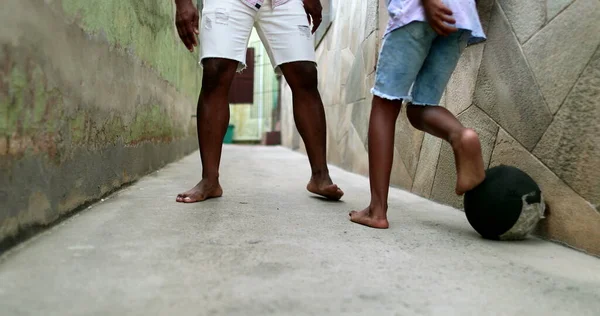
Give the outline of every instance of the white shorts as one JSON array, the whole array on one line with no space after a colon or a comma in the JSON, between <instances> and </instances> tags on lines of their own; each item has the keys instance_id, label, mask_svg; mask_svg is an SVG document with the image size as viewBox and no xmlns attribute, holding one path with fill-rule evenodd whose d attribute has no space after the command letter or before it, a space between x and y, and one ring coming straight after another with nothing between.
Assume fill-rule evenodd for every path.
<instances>
[{"instance_id":1,"label":"white shorts","mask_svg":"<svg viewBox=\"0 0 600 316\"><path fill-rule=\"evenodd\" d=\"M261 8L257 11L248 6L240 0L204 0L200 29L200 63L207 58L223 58L239 61L238 71L244 70L246 63L246 52L252 28L256 27L259 36L277 73L281 73L279 68L281 64L298 61L316 62L313 37L302 0L291 0L272 9L271 0L265 0Z\"/></svg>"}]
</instances>

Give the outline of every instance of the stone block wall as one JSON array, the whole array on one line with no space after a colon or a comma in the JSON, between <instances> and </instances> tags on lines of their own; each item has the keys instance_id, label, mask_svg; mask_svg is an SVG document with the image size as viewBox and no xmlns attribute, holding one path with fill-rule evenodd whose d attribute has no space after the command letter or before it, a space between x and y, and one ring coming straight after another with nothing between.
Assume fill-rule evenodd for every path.
<instances>
[{"instance_id":1,"label":"stone block wall","mask_svg":"<svg viewBox=\"0 0 600 316\"><path fill-rule=\"evenodd\" d=\"M110 0L98 1L76 0L7 0L2 2L0 37L0 252L19 238L51 223L85 204L196 149L194 111L201 78L196 55L188 52L178 39L174 24L174 4L170 1L144 0Z\"/></svg>"},{"instance_id":2,"label":"stone block wall","mask_svg":"<svg viewBox=\"0 0 600 316\"><path fill-rule=\"evenodd\" d=\"M477 7L488 38L487 42L466 49L443 97L442 104L459 117L463 124L476 130L481 138L486 168L501 164L515 165L528 173L541 185L548 207L547 217L538 228L536 234L600 256L600 123L600 2L596 0L480 0ZM371 97L369 90L373 83L377 54L387 19L385 1L372 0L368 1L348 0L336 5L336 18L323 43L317 49L320 85L328 121L328 157L330 162L357 173L368 175L367 134ZM411 127L403 111L397 123L394 165L392 177L393 185L439 202L462 208L462 199L454 194L455 175L454 160L450 146L441 140L418 131ZM291 93L284 83L282 88L283 144L302 151L304 147L294 126L291 108Z\"/></svg>"}]
</instances>

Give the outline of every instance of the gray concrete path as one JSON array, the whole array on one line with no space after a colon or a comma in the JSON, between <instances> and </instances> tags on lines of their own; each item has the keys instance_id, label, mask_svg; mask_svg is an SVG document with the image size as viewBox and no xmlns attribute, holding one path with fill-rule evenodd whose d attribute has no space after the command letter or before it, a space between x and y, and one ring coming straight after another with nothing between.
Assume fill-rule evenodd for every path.
<instances>
[{"instance_id":1,"label":"gray concrete path","mask_svg":"<svg viewBox=\"0 0 600 316\"><path fill-rule=\"evenodd\" d=\"M333 177L347 193L342 203L324 202L303 190L310 174L306 157L282 148L242 147L226 146L221 170L224 198L188 205L174 203L175 195L195 184L200 174L199 157L196 153L149 176L11 251L0 260L0 315L401 315L600 315L600 260L561 246L536 239L519 242L492 242L481 239L470 227L463 213L431 202L400 190L390 190L391 229L376 230L352 224L347 219L347 211L365 206L369 199L368 179L332 167Z\"/></svg>"}]
</instances>

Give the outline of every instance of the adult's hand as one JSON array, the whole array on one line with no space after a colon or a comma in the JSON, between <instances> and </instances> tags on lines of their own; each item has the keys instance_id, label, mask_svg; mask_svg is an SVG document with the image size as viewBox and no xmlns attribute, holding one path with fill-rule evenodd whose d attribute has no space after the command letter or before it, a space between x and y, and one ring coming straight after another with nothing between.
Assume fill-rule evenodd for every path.
<instances>
[{"instance_id":1,"label":"adult's hand","mask_svg":"<svg viewBox=\"0 0 600 316\"><path fill-rule=\"evenodd\" d=\"M176 25L179 36L188 50L193 53L194 47L198 46L198 41L197 36L199 33L199 16L198 11L191 0L175 0L176 6Z\"/></svg>"},{"instance_id":2,"label":"adult's hand","mask_svg":"<svg viewBox=\"0 0 600 316\"><path fill-rule=\"evenodd\" d=\"M453 24L457 23L453 17L452 18L453 12L440 0L422 0L422 3L425 9L426 15L429 23L434 30L440 35L447 36L454 32L456 32L458 29L445 23Z\"/></svg>"},{"instance_id":3,"label":"adult's hand","mask_svg":"<svg viewBox=\"0 0 600 316\"><path fill-rule=\"evenodd\" d=\"M322 21L322 6L320 0L303 0L305 10L307 14L307 17L310 24L312 19L313 26L312 31L313 34L316 30L317 30L320 25Z\"/></svg>"}]
</instances>

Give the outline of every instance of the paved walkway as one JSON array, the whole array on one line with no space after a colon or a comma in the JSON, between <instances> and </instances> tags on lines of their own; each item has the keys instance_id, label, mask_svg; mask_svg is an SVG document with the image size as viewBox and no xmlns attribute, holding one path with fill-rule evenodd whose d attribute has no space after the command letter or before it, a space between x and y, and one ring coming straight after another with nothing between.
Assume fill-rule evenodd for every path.
<instances>
[{"instance_id":1,"label":"paved walkway","mask_svg":"<svg viewBox=\"0 0 600 316\"><path fill-rule=\"evenodd\" d=\"M368 180L332 167L334 178L347 193L342 203L325 202L303 191L309 172L306 156L280 148L244 147L229 146L225 148L222 169L223 198L198 204L183 205L174 203L175 194L194 184L200 173L198 153L194 154L143 179L8 253L0 262L0 315L13 315L360 315L600 315L600 260L552 243L534 239L522 242L493 242L480 239L470 227L463 213L449 207L439 205L400 190L391 190L391 229L375 230L352 224L347 219L348 210L363 207L368 201Z\"/></svg>"}]
</instances>

